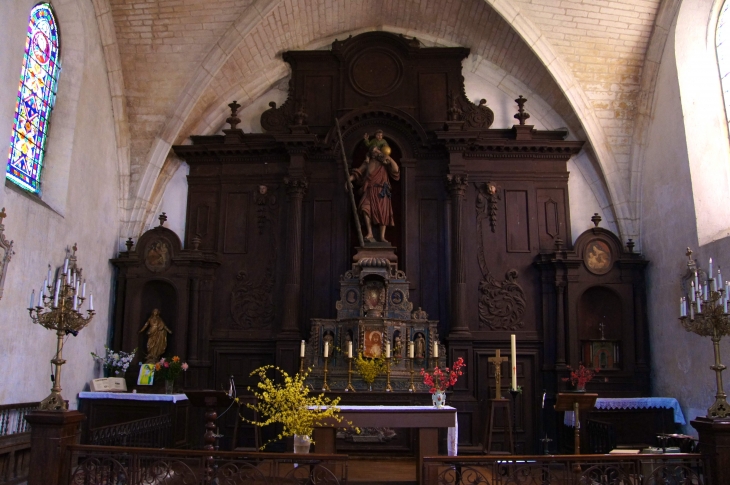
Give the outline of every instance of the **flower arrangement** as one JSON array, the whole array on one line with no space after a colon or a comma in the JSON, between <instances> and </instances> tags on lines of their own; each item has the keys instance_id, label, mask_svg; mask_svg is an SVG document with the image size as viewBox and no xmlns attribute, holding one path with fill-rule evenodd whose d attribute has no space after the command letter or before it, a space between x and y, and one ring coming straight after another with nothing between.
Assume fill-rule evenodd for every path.
<instances>
[{"instance_id":1,"label":"flower arrangement","mask_svg":"<svg viewBox=\"0 0 730 485\"><path fill-rule=\"evenodd\" d=\"M256 397L256 404L246 403L247 407L257 412L262 420L252 420L242 417L245 422L258 426L264 426L277 423L283 426L277 437L263 445L261 449L275 440L294 435L305 436L312 436L314 427L326 426L326 420L330 419L340 423L344 420L338 415L340 398L331 399L324 397L324 394L310 395L310 389L304 384L309 372L291 376L280 368L272 365L267 365L258 368L251 372L250 376L258 375L259 381L256 388L247 387ZM283 379L283 383L279 384L267 376L267 372L272 369L280 374Z\"/></svg>"},{"instance_id":2,"label":"flower arrangement","mask_svg":"<svg viewBox=\"0 0 730 485\"><path fill-rule=\"evenodd\" d=\"M588 382L591 381L595 374L599 372L597 368L595 370L587 368L581 363L576 371L569 366L567 367L570 371L570 377L563 378L562 380L566 382L569 381L579 390L583 390Z\"/></svg>"},{"instance_id":3,"label":"flower arrangement","mask_svg":"<svg viewBox=\"0 0 730 485\"><path fill-rule=\"evenodd\" d=\"M373 383L377 376L386 372L386 363L384 357L382 356L374 358L364 358L362 352L358 352L358 356L355 360L356 369L364 381L369 385Z\"/></svg>"},{"instance_id":4,"label":"flower arrangement","mask_svg":"<svg viewBox=\"0 0 730 485\"><path fill-rule=\"evenodd\" d=\"M459 357L458 359L453 365L451 369L447 368L443 372L437 365L432 374L427 372L422 367L421 374L423 377L423 381L430 389L430 393L443 392L449 387L454 385L462 374L461 370L465 365L463 358Z\"/></svg>"},{"instance_id":5,"label":"flower arrangement","mask_svg":"<svg viewBox=\"0 0 730 485\"><path fill-rule=\"evenodd\" d=\"M181 361L180 356L173 356L171 360L166 360L163 356L159 362L155 364L155 375L162 379L167 380L174 381L180 374L188 369L188 364Z\"/></svg>"},{"instance_id":6,"label":"flower arrangement","mask_svg":"<svg viewBox=\"0 0 730 485\"><path fill-rule=\"evenodd\" d=\"M103 367L111 373L113 373L118 376L125 373L136 354L137 348L129 353L121 351L115 351L106 346L105 347L105 353L102 357L93 352L90 353L93 359L102 364Z\"/></svg>"}]
</instances>

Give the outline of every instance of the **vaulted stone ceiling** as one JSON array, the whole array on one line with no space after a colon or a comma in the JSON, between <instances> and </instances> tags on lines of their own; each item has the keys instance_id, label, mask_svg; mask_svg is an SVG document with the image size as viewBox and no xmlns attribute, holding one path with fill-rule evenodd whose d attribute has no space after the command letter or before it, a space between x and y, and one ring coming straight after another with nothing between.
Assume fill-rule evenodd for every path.
<instances>
[{"instance_id":1,"label":"vaulted stone ceiling","mask_svg":"<svg viewBox=\"0 0 730 485\"><path fill-rule=\"evenodd\" d=\"M441 44L467 46L474 55L504 70L552 107L580 137L588 140L603 174L619 221L633 219L630 207L630 162L647 49L654 29L660 0L425 0L418 1L359 0L324 0L317 2L298 0L93 0L105 47L114 103L121 172L130 174L125 199L119 204L125 209L128 235L138 234L160 195L170 171L168 160L170 145L184 140L202 126L214 126L223 109L234 97L245 106L289 73L280 56L285 49L324 48L336 37L377 29L403 33ZM624 225L622 232L633 235L634 229Z\"/></svg>"}]
</instances>

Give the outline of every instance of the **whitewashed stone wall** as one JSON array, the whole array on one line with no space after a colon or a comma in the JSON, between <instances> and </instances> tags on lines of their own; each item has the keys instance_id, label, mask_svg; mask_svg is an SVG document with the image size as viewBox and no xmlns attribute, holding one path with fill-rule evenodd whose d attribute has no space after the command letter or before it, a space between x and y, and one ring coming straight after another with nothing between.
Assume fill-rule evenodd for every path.
<instances>
[{"instance_id":1,"label":"whitewashed stone wall","mask_svg":"<svg viewBox=\"0 0 730 485\"><path fill-rule=\"evenodd\" d=\"M16 253L10 264L3 297L0 301L0 355L2 359L2 378L0 382L0 403L24 402L44 399L50 392L51 358L55 355L56 333L32 324L27 311L31 289L35 288L37 294L46 274L48 264L62 264L66 247L78 242L80 263L87 279L87 292L93 292L97 314L91 324L76 337L67 337L63 356L68 362L62 369L63 396L76 408L76 396L99 371L88 353L103 350L109 332L112 271L109 258L115 256L116 236L119 230L118 187L114 125L104 57L92 4L84 0L58 0L53 2L62 35L61 70L56 108L52 116L45 170L42 177L44 203L6 185L0 191L0 199L8 215L5 223L7 236L14 240ZM23 54L28 16L36 0L5 0L0 15L0 120L0 157L7 157L10 134Z\"/></svg>"}]
</instances>

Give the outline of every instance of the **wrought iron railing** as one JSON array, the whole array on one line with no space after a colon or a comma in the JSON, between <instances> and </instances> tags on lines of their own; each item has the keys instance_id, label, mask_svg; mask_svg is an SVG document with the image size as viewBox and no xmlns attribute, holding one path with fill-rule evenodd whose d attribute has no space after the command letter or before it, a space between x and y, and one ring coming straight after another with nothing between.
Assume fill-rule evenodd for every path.
<instances>
[{"instance_id":1,"label":"wrought iron railing","mask_svg":"<svg viewBox=\"0 0 730 485\"><path fill-rule=\"evenodd\" d=\"M142 447L153 448L161 448L169 446L172 424L171 415L162 415L91 429L89 431L86 444L100 446Z\"/></svg>"},{"instance_id":2,"label":"wrought iron railing","mask_svg":"<svg viewBox=\"0 0 730 485\"><path fill-rule=\"evenodd\" d=\"M196 485L237 485L241 484L266 485L345 485L347 478L347 455L294 454L217 452L181 450L155 450L140 448L77 445L68 447L66 465L62 473L68 480L59 482L64 485L171 485L175 484Z\"/></svg>"},{"instance_id":3,"label":"wrought iron railing","mask_svg":"<svg viewBox=\"0 0 730 485\"><path fill-rule=\"evenodd\" d=\"M423 472L424 484L429 485L614 485L713 485L706 473L707 469L701 456L697 454L653 455L641 454L637 455L568 455L449 457L429 457L424 459Z\"/></svg>"},{"instance_id":4,"label":"wrought iron railing","mask_svg":"<svg viewBox=\"0 0 730 485\"><path fill-rule=\"evenodd\" d=\"M0 405L0 485L13 485L26 481L29 472L30 452L30 427L24 416L39 406L40 402L29 402L5 405Z\"/></svg>"}]
</instances>

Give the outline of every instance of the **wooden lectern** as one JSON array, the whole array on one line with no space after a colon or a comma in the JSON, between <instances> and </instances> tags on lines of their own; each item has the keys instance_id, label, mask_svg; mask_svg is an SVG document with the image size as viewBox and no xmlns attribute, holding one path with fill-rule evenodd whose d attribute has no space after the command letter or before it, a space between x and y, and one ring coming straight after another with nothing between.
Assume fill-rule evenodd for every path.
<instances>
[{"instance_id":1,"label":"wooden lectern","mask_svg":"<svg viewBox=\"0 0 730 485\"><path fill-rule=\"evenodd\" d=\"M574 454L580 454L580 429L579 410L589 410L594 408L598 394L593 393L575 392L570 393L558 393L556 402L554 407L556 411L573 411L575 424L574 429Z\"/></svg>"},{"instance_id":2,"label":"wooden lectern","mask_svg":"<svg viewBox=\"0 0 730 485\"><path fill-rule=\"evenodd\" d=\"M215 431L217 415L216 408L230 405L232 399L225 391L209 390L195 390L184 392L193 406L206 408L205 417L206 421L205 428L206 430L203 437L205 443L203 449L212 452L217 450L215 444L218 436ZM213 472L214 457L211 455L206 458L206 464L205 473L207 481L211 481L213 477Z\"/></svg>"}]
</instances>

